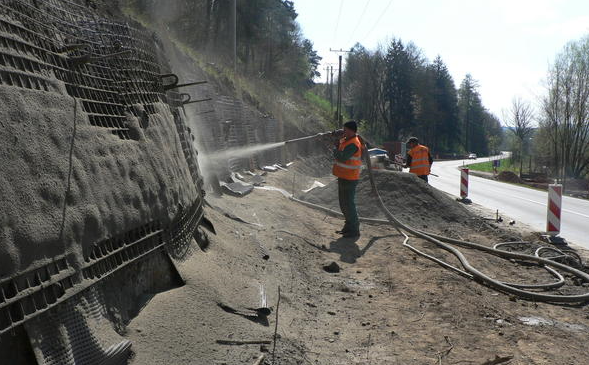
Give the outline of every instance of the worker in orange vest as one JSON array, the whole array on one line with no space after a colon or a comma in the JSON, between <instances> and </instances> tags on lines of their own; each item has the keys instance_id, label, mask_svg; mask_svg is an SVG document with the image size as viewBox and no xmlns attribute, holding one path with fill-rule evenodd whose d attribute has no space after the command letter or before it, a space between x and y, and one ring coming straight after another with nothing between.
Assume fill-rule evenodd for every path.
<instances>
[{"instance_id":1,"label":"worker in orange vest","mask_svg":"<svg viewBox=\"0 0 589 365\"><path fill-rule=\"evenodd\" d=\"M358 124L354 121L347 121L343 127L343 138L338 141L335 145L334 156L335 160L332 172L338 179L338 193L340 208L345 218L344 228L337 232L348 238L354 238L360 236L359 227L359 221L355 203L355 194L358 181L360 177L361 165L362 146L359 138L356 133Z\"/></svg>"},{"instance_id":2,"label":"worker in orange vest","mask_svg":"<svg viewBox=\"0 0 589 365\"><path fill-rule=\"evenodd\" d=\"M410 137L406 143L409 150L407 153L405 167L410 169L409 172L415 174L427 183L428 181L428 176L430 173L433 160L428 147L421 145L416 137Z\"/></svg>"}]
</instances>

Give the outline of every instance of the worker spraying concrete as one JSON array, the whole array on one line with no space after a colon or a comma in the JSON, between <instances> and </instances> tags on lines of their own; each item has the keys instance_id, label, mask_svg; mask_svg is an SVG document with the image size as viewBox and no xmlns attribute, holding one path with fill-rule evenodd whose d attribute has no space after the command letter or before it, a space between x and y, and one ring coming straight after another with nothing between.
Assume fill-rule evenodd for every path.
<instances>
[{"instance_id":1,"label":"worker spraying concrete","mask_svg":"<svg viewBox=\"0 0 589 365\"><path fill-rule=\"evenodd\" d=\"M343 125L343 129L322 133L281 142L250 146L222 151L214 155L206 157L212 161L226 159L230 157L242 157L266 150L281 147L286 145L314 139L322 139L328 142L333 142L333 155L334 159L332 174L337 177L338 187L338 197L340 209L344 216L345 220L343 227L335 232L346 238L358 238L360 234L360 228L355 199L356 191L362 167L362 155L365 148L365 143L357 133L358 126L356 121L350 120ZM407 159L407 165L402 167L409 167L410 171L426 182L429 174L432 161L428 148L417 144L417 138L413 137L407 142L411 149ZM424 169L420 166L424 164L428 165Z\"/></svg>"},{"instance_id":2,"label":"worker spraying concrete","mask_svg":"<svg viewBox=\"0 0 589 365\"><path fill-rule=\"evenodd\" d=\"M338 195L339 205L345 219L344 226L336 232L346 238L358 238L360 235L358 214L355 202L355 196L362 165L362 155L364 143L359 135L357 135L357 122L352 120L345 123L342 130L338 130L300 138L291 140L284 142L287 144L295 143L311 139L324 139L328 141L334 141L334 151L333 149L334 162L332 170L332 174L338 178Z\"/></svg>"},{"instance_id":3,"label":"worker spraying concrete","mask_svg":"<svg viewBox=\"0 0 589 365\"><path fill-rule=\"evenodd\" d=\"M362 161L363 142L357 132L357 122L353 121L348 121L343 125L343 129L290 140L285 142L285 144L290 144L312 139L323 139L329 141L334 141L334 151L333 149L334 162L332 172L338 179L338 196L340 208L344 216L345 220L344 227L336 232L347 238L358 238L360 235L358 215L355 202L355 195L361 170Z\"/></svg>"},{"instance_id":4,"label":"worker spraying concrete","mask_svg":"<svg viewBox=\"0 0 589 365\"><path fill-rule=\"evenodd\" d=\"M357 133L357 123L354 121L347 121L343 127L343 137L335 142L333 154L335 159L332 172L338 179L338 195L340 208L345 218L345 223L342 229L336 232L347 238L355 238L360 236L358 215L355 202L355 196L356 190L360 176L362 161L362 144Z\"/></svg>"}]
</instances>

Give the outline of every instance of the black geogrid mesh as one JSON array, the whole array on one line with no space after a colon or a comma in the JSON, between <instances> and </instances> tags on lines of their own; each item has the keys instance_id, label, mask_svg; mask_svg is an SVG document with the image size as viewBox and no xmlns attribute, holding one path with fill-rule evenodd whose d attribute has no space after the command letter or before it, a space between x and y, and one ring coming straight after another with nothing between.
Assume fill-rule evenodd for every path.
<instances>
[{"instance_id":1,"label":"black geogrid mesh","mask_svg":"<svg viewBox=\"0 0 589 365\"><path fill-rule=\"evenodd\" d=\"M107 315L103 299L98 290L90 289L82 295L78 295L75 301L68 301L60 305L58 310L46 313L35 320L27 323L26 327L31 337L31 341L40 364L49 365L82 364L120 365L127 364L131 343L127 340L121 340L118 344L107 347L103 344L104 339L98 338L89 328L102 327L102 331L111 331L111 338L115 335L110 324L106 319Z\"/></svg>"},{"instance_id":2,"label":"black geogrid mesh","mask_svg":"<svg viewBox=\"0 0 589 365\"><path fill-rule=\"evenodd\" d=\"M172 223L172 228L167 231L168 236L165 241L169 243L166 247L171 257L177 260L181 260L185 259L193 237L193 235L202 219L204 212L202 204L195 203L190 207L180 212L176 221Z\"/></svg>"},{"instance_id":3,"label":"black geogrid mesh","mask_svg":"<svg viewBox=\"0 0 589 365\"><path fill-rule=\"evenodd\" d=\"M0 280L0 334L4 333L28 320L37 314L53 307L70 292L72 287L79 282L71 265L71 257L62 256L53 258L52 262L31 269L17 276Z\"/></svg>"},{"instance_id":4,"label":"black geogrid mesh","mask_svg":"<svg viewBox=\"0 0 589 365\"><path fill-rule=\"evenodd\" d=\"M0 335L48 311L128 265L166 247L172 257L179 260L183 259L203 214L202 199L197 199L190 207L181 210L176 218L169 226L163 227L160 222L155 221L95 244L92 249L84 258L84 262L78 270L72 266L70 257L63 256L54 258L51 263L36 267L12 277L0 279Z\"/></svg>"},{"instance_id":5,"label":"black geogrid mesh","mask_svg":"<svg viewBox=\"0 0 589 365\"><path fill-rule=\"evenodd\" d=\"M82 275L85 280L97 280L115 271L141 257L146 256L164 245L161 225L158 221L154 221L120 235L111 238L98 243L94 245L90 253L84 257L85 263L82 268Z\"/></svg>"}]
</instances>

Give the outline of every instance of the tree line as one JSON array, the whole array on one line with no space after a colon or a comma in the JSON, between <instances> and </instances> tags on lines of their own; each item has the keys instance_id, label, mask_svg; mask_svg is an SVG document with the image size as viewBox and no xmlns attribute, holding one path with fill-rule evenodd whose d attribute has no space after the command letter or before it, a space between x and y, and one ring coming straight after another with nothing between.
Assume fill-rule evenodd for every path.
<instances>
[{"instance_id":1,"label":"tree line","mask_svg":"<svg viewBox=\"0 0 589 365\"><path fill-rule=\"evenodd\" d=\"M240 74L266 80L284 87L304 87L311 86L315 77L319 76L318 68L321 58L313 48L313 43L304 37L296 20L298 15L295 10L293 1L285 0L248 0L236 2L237 66ZM232 11L234 0L122 0L150 21L164 24L190 47L207 56L209 61L229 66L233 64L233 46L232 37L234 26Z\"/></svg>"},{"instance_id":2,"label":"tree line","mask_svg":"<svg viewBox=\"0 0 589 365\"><path fill-rule=\"evenodd\" d=\"M547 164L551 167L554 173L563 179L568 176L577 178L589 175L589 35L579 40L569 43L557 57L548 74L547 81L547 94L541 99L540 121L540 137L546 141L547 148L539 151Z\"/></svg>"},{"instance_id":3,"label":"tree line","mask_svg":"<svg viewBox=\"0 0 589 365\"><path fill-rule=\"evenodd\" d=\"M394 39L387 45L371 51L359 44L355 45L346 60L346 67L342 75L344 104L348 113L352 118L360 120L366 134L378 142L403 140L410 136L416 136L436 153L462 153L473 152L484 155L497 150L501 142L502 131L499 119L483 107L476 80L468 74L457 89L445 63L438 55L433 62L429 62L420 49L410 42L405 44L401 39Z\"/></svg>"},{"instance_id":4,"label":"tree line","mask_svg":"<svg viewBox=\"0 0 589 365\"><path fill-rule=\"evenodd\" d=\"M589 35L566 45L549 68L545 82L546 86L545 92L538 101L538 108L534 108L530 101L514 98L512 105L507 114L505 121L510 126L516 142L512 148L517 152L516 156L520 161L529 155L530 169L533 157L536 172L545 172L550 176L565 182L567 178L581 178L589 176Z\"/></svg>"}]
</instances>

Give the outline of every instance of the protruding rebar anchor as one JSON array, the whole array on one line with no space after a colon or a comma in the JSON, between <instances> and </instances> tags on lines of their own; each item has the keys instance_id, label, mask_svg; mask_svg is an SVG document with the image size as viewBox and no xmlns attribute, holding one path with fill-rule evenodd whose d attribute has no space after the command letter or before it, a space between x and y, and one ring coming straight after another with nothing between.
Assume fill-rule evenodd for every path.
<instances>
[{"instance_id":1,"label":"protruding rebar anchor","mask_svg":"<svg viewBox=\"0 0 589 365\"><path fill-rule=\"evenodd\" d=\"M174 80L171 84L165 85L163 85L164 92L172 89L184 87L189 86L198 85L207 83L207 80L191 82L190 83L178 84L179 80L177 75L175 74L162 74L164 75L160 75L160 79L170 78L174 78Z\"/></svg>"},{"instance_id":2,"label":"protruding rebar anchor","mask_svg":"<svg viewBox=\"0 0 589 365\"><path fill-rule=\"evenodd\" d=\"M205 80L203 81L199 81L182 84L176 85L172 87L165 87L166 91L167 90L171 88L179 88L189 86L198 85L207 83L207 81Z\"/></svg>"},{"instance_id":3,"label":"protruding rebar anchor","mask_svg":"<svg viewBox=\"0 0 589 365\"><path fill-rule=\"evenodd\" d=\"M180 96L180 104L183 105L190 102L191 100L191 95L187 93L181 93Z\"/></svg>"},{"instance_id":4,"label":"protruding rebar anchor","mask_svg":"<svg viewBox=\"0 0 589 365\"><path fill-rule=\"evenodd\" d=\"M163 84L164 79L169 78L173 78L174 80L171 84L167 85L164 85L164 88L170 86L174 86L178 84L179 80L177 75L175 74L171 74L171 73L169 74L163 74L159 76Z\"/></svg>"}]
</instances>

